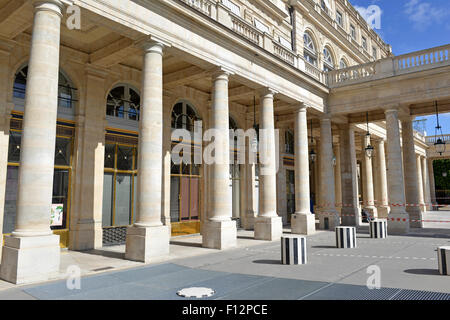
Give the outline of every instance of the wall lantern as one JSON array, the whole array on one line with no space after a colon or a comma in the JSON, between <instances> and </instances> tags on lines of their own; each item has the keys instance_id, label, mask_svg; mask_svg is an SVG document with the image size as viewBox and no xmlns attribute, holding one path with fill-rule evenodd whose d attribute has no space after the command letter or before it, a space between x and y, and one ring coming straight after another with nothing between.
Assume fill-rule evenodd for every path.
<instances>
[{"instance_id":1,"label":"wall lantern","mask_svg":"<svg viewBox=\"0 0 450 320\"><path fill-rule=\"evenodd\" d=\"M366 136L369 138L367 139L369 143L368 144L365 148L365 152L367 157L372 159L374 151L374 147L370 145L370 134L369 127L368 112L366 112L366 117L367 131Z\"/></svg>"},{"instance_id":2,"label":"wall lantern","mask_svg":"<svg viewBox=\"0 0 450 320\"><path fill-rule=\"evenodd\" d=\"M435 106L436 114L437 124L435 128L435 137L437 138L435 144L434 142L435 151L441 155L445 152L446 146L442 132L442 128L439 123L439 115L437 101L435 101Z\"/></svg>"}]
</instances>

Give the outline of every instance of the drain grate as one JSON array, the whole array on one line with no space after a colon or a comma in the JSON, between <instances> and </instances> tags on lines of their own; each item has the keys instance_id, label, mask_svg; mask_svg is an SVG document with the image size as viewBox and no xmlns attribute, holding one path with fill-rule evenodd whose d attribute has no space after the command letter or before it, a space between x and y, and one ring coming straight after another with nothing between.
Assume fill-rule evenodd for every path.
<instances>
[{"instance_id":1,"label":"drain grate","mask_svg":"<svg viewBox=\"0 0 450 320\"><path fill-rule=\"evenodd\" d=\"M190 288L185 288L177 292L177 295L188 298L205 298L210 297L215 294L214 290L210 288L200 287L192 287Z\"/></svg>"},{"instance_id":2,"label":"drain grate","mask_svg":"<svg viewBox=\"0 0 450 320\"><path fill-rule=\"evenodd\" d=\"M115 268L113 267L107 266L109 267L104 267L96 269L91 270L95 272L96 272L108 270L113 269Z\"/></svg>"},{"instance_id":3,"label":"drain grate","mask_svg":"<svg viewBox=\"0 0 450 320\"><path fill-rule=\"evenodd\" d=\"M450 300L450 294L446 293L434 292L423 291L407 290L401 290L398 294L393 297L392 300Z\"/></svg>"}]
</instances>

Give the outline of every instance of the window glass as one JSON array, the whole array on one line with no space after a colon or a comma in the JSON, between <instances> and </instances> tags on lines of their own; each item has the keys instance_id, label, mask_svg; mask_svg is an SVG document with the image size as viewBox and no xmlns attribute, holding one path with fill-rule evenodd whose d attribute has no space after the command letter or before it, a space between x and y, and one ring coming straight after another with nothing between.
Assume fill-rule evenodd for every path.
<instances>
[{"instance_id":1,"label":"window glass","mask_svg":"<svg viewBox=\"0 0 450 320\"><path fill-rule=\"evenodd\" d=\"M72 139L62 138L57 137L56 139L55 158L55 165L60 165L69 166L70 164L71 153Z\"/></svg>"},{"instance_id":2,"label":"window glass","mask_svg":"<svg viewBox=\"0 0 450 320\"><path fill-rule=\"evenodd\" d=\"M9 141L8 150L8 162L10 162L19 163L20 159L21 136L21 132L14 131L10 131Z\"/></svg>"},{"instance_id":3,"label":"window glass","mask_svg":"<svg viewBox=\"0 0 450 320\"><path fill-rule=\"evenodd\" d=\"M118 147L117 158L117 169L120 170L133 170L133 147L123 146L119 145Z\"/></svg>"},{"instance_id":4,"label":"window glass","mask_svg":"<svg viewBox=\"0 0 450 320\"><path fill-rule=\"evenodd\" d=\"M75 93L76 89L71 84L68 78L61 72L59 72L58 83L58 107L68 108L72 108L73 104L75 100ZM20 99L25 99L26 93L26 86L27 80L28 66L25 66L16 74L13 86L13 97Z\"/></svg>"},{"instance_id":5,"label":"window glass","mask_svg":"<svg viewBox=\"0 0 450 320\"><path fill-rule=\"evenodd\" d=\"M356 39L356 30L354 26L352 25L350 25L350 33L352 38L355 39Z\"/></svg>"},{"instance_id":6,"label":"window glass","mask_svg":"<svg viewBox=\"0 0 450 320\"><path fill-rule=\"evenodd\" d=\"M336 14L336 19L337 23L341 26L343 26L343 17L341 12L337 11Z\"/></svg>"},{"instance_id":7,"label":"window glass","mask_svg":"<svg viewBox=\"0 0 450 320\"><path fill-rule=\"evenodd\" d=\"M130 225L131 211L131 197L132 193L131 174L116 173L116 180L115 189L116 187L115 196L115 217L114 226L123 226Z\"/></svg>"},{"instance_id":8,"label":"window glass","mask_svg":"<svg viewBox=\"0 0 450 320\"><path fill-rule=\"evenodd\" d=\"M115 145L113 144L106 144L105 147L105 162L104 167L107 168L114 168L115 150Z\"/></svg>"},{"instance_id":9,"label":"window glass","mask_svg":"<svg viewBox=\"0 0 450 320\"><path fill-rule=\"evenodd\" d=\"M304 37L304 57L306 61L310 63L310 64L317 65L317 55L314 43L309 33L305 32Z\"/></svg>"},{"instance_id":10,"label":"window glass","mask_svg":"<svg viewBox=\"0 0 450 320\"><path fill-rule=\"evenodd\" d=\"M328 72L334 69L334 64L333 59L329 50L330 49L325 48L323 52L324 56L324 71Z\"/></svg>"},{"instance_id":11,"label":"window glass","mask_svg":"<svg viewBox=\"0 0 450 320\"><path fill-rule=\"evenodd\" d=\"M114 173L104 173L103 192L103 201L102 203L103 207L102 214L102 226L110 226L112 225L113 205L113 198L114 192L113 185Z\"/></svg>"}]
</instances>

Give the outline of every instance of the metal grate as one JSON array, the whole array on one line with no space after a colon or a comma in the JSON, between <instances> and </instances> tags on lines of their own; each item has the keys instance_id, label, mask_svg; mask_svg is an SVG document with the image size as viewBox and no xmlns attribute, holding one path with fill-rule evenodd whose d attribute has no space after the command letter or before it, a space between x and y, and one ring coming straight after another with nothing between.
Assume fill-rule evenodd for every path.
<instances>
[{"instance_id":1,"label":"metal grate","mask_svg":"<svg viewBox=\"0 0 450 320\"><path fill-rule=\"evenodd\" d=\"M402 290L392 298L390 299L395 300L450 300L450 294L448 293L432 292L424 291L406 290Z\"/></svg>"},{"instance_id":2,"label":"metal grate","mask_svg":"<svg viewBox=\"0 0 450 320\"><path fill-rule=\"evenodd\" d=\"M103 228L103 244L104 246L117 245L125 244L126 240L126 233L127 227L111 227L109 228Z\"/></svg>"}]
</instances>

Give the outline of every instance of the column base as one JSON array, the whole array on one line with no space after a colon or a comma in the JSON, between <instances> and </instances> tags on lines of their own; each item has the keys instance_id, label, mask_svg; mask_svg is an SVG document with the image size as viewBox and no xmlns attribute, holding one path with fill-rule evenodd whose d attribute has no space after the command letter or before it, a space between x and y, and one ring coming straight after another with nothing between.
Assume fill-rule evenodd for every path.
<instances>
[{"instance_id":1,"label":"column base","mask_svg":"<svg viewBox=\"0 0 450 320\"><path fill-rule=\"evenodd\" d=\"M411 211L407 211L407 212L409 216L409 222L410 228L423 228L423 213L420 209L420 208L415 209L417 210Z\"/></svg>"},{"instance_id":2,"label":"column base","mask_svg":"<svg viewBox=\"0 0 450 320\"><path fill-rule=\"evenodd\" d=\"M70 242L69 247L70 250L76 250L81 251L86 250L97 249L102 248L103 244L103 231L101 223L96 223L92 221L87 222L79 222L70 230L69 235Z\"/></svg>"},{"instance_id":3,"label":"column base","mask_svg":"<svg viewBox=\"0 0 450 320\"><path fill-rule=\"evenodd\" d=\"M152 258L169 254L169 248L170 236L169 227L162 225L163 226L145 227L141 227L131 226L127 228L126 245L125 259L147 263L151 261Z\"/></svg>"},{"instance_id":4,"label":"column base","mask_svg":"<svg viewBox=\"0 0 450 320\"><path fill-rule=\"evenodd\" d=\"M6 281L16 284L23 284L43 281L47 281L50 277L58 275L60 264L60 254L59 235L48 235L46 236L16 237L12 236L5 237L5 241L2 253L2 263L0 269L0 278Z\"/></svg>"},{"instance_id":5,"label":"column base","mask_svg":"<svg viewBox=\"0 0 450 320\"><path fill-rule=\"evenodd\" d=\"M280 240L283 232L282 222L282 218L279 216L275 216L273 217L257 217L255 220L254 232L254 236L256 240L262 240L271 241Z\"/></svg>"},{"instance_id":6,"label":"column base","mask_svg":"<svg viewBox=\"0 0 450 320\"><path fill-rule=\"evenodd\" d=\"M378 211L376 207L372 206L369 206L362 208L367 211L372 218L374 219L378 218Z\"/></svg>"},{"instance_id":7,"label":"column base","mask_svg":"<svg viewBox=\"0 0 450 320\"><path fill-rule=\"evenodd\" d=\"M377 208L378 214L378 218L381 219L387 219L388 215L389 215L390 209L388 206L381 206Z\"/></svg>"},{"instance_id":8,"label":"column base","mask_svg":"<svg viewBox=\"0 0 450 320\"><path fill-rule=\"evenodd\" d=\"M296 213L291 216L291 231L293 234L310 235L315 233L315 215L314 215L310 213Z\"/></svg>"},{"instance_id":9,"label":"column base","mask_svg":"<svg viewBox=\"0 0 450 320\"><path fill-rule=\"evenodd\" d=\"M358 226L359 224L357 222L360 217L360 215L358 209L359 208L343 207L341 213L341 225L344 226Z\"/></svg>"},{"instance_id":10,"label":"column base","mask_svg":"<svg viewBox=\"0 0 450 320\"><path fill-rule=\"evenodd\" d=\"M222 250L234 247L237 245L237 234L236 221L228 220L230 221L208 221L204 223L203 231L202 244L203 247Z\"/></svg>"},{"instance_id":11,"label":"column base","mask_svg":"<svg viewBox=\"0 0 450 320\"><path fill-rule=\"evenodd\" d=\"M255 216L255 214L252 210L251 212L247 212L247 213L244 219L241 220L241 227L246 230L254 230Z\"/></svg>"},{"instance_id":12,"label":"column base","mask_svg":"<svg viewBox=\"0 0 450 320\"><path fill-rule=\"evenodd\" d=\"M332 213L334 214L324 214L319 215L319 228L323 230L334 230L336 226L340 226L340 218L337 212Z\"/></svg>"},{"instance_id":13,"label":"column base","mask_svg":"<svg viewBox=\"0 0 450 320\"><path fill-rule=\"evenodd\" d=\"M393 213L389 214L387 221L388 223L388 233L391 234L398 235L402 234L406 234L409 232L410 228L409 215L408 215L405 210L405 213Z\"/></svg>"}]
</instances>

